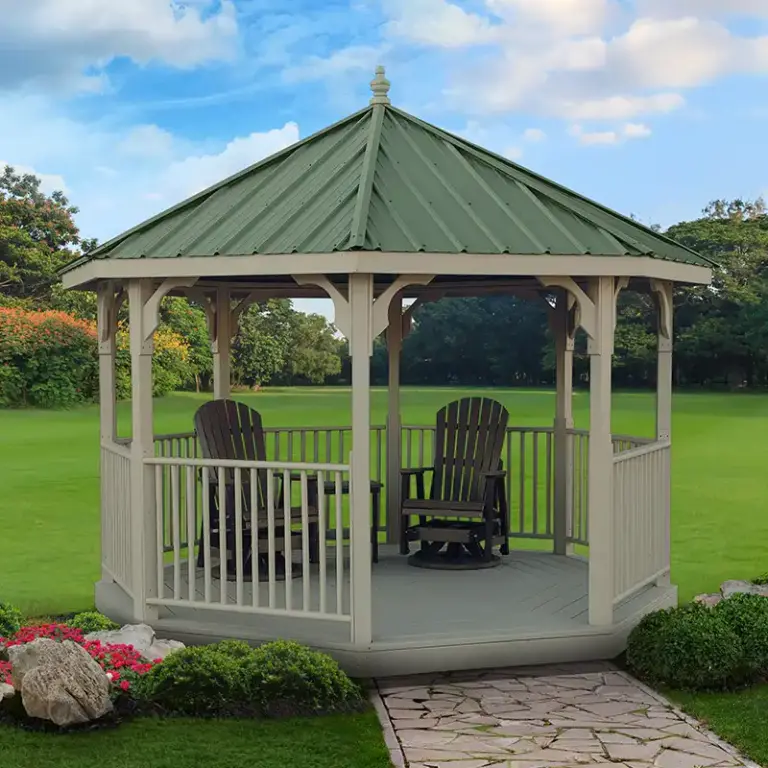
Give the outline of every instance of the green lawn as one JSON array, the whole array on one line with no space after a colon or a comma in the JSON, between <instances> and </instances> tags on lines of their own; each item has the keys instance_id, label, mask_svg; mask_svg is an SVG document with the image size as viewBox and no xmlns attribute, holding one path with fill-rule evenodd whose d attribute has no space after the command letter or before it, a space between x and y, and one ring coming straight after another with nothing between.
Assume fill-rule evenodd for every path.
<instances>
[{"instance_id":1,"label":"green lawn","mask_svg":"<svg viewBox=\"0 0 768 768\"><path fill-rule=\"evenodd\" d=\"M764 685L736 693L722 694L694 694L674 692L669 694L670 698L680 706L689 714L705 723L708 727L737 748L744 754L761 765L768 766L768 728L765 724L768 720L768 685Z\"/></svg>"},{"instance_id":2,"label":"green lawn","mask_svg":"<svg viewBox=\"0 0 768 768\"><path fill-rule=\"evenodd\" d=\"M118 729L59 736L25 732L0 725L0 764L5 768L172 768L243 768L251 765L266 768L390 768L389 756L380 734L380 728L374 712L365 715L282 721L221 721L143 719L124 724Z\"/></svg>"},{"instance_id":3,"label":"green lawn","mask_svg":"<svg viewBox=\"0 0 768 768\"><path fill-rule=\"evenodd\" d=\"M4 544L0 564L0 600L12 601L29 613L60 613L92 606L92 586L99 572L98 490L98 410L94 406L66 412L0 411L0 523ZM677 394L674 403L672 574L685 601L698 592L713 590L726 578L748 578L768 570L765 548L768 520L765 511L765 469L768 464L768 396L732 394ZM261 411L268 426L322 426L349 424L349 391L325 389L270 390L242 397ZM513 425L550 425L554 409L554 393L543 391L498 390L492 393L509 408ZM654 397L646 393L618 393L614 400L614 432L644 435L653 432ZM207 397L181 393L156 402L156 432L189 431L195 408ZM404 389L402 398L404 423L432 423L437 408L459 393L451 390ZM588 426L588 394L579 392L574 401L577 426ZM373 394L373 422L384 423L387 393L377 389ZM128 432L129 403L119 406L122 434Z\"/></svg>"},{"instance_id":4,"label":"green lawn","mask_svg":"<svg viewBox=\"0 0 768 768\"><path fill-rule=\"evenodd\" d=\"M4 546L0 560L0 600L11 601L30 614L51 614L89 608L99 570L98 481L98 410L94 406L66 412L0 411L0 529ZM768 570L765 548L768 519L765 515L765 469L768 464L768 395L678 394L674 399L673 438L673 576L685 601L698 592L715 590L725 578L749 578ZM264 768L274 765L376 768L389 764L373 714L362 716L276 723L234 722L137 721L118 730L65 738L54 738L0 729L0 765L23 768L41 765L116 768L211 765L226 768L253 762ZM326 426L349 424L349 390L269 390L241 397L262 412L267 426ZM715 729L768 765L768 746L763 726L768 708L768 690L723 697L688 697L684 701L692 713L708 718ZM491 393L509 408L513 425L550 425L554 410L553 392L506 390ZM654 419L654 399L649 393L619 393L614 398L614 432L650 436ZM156 402L155 432L190 431L193 411L207 397L182 393ZM433 423L435 410L460 392L448 390L404 389L402 398L404 423ZM588 394L577 393L574 404L577 427L588 426ZM373 423L384 423L387 393L379 389L373 392ZM129 404L120 404L121 434L128 434Z\"/></svg>"}]
</instances>

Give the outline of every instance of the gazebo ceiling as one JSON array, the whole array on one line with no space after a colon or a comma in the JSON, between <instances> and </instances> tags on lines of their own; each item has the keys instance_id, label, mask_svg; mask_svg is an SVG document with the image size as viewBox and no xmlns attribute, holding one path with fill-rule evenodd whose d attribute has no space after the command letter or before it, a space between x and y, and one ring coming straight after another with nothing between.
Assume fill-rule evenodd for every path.
<instances>
[{"instance_id":1,"label":"gazebo ceiling","mask_svg":"<svg viewBox=\"0 0 768 768\"><path fill-rule=\"evenodd\" d=\"M714 266L709 260L678 243L510 161L391 106L387 93L389 85L380 67L372 84L374 95L370 106L217 184L116 237L70 265L68 271L96 259L114 260L355 252L458 254L647 257L702 267ZM287 259L285 273L293 272Z\"/></svg>"}]
</instances>

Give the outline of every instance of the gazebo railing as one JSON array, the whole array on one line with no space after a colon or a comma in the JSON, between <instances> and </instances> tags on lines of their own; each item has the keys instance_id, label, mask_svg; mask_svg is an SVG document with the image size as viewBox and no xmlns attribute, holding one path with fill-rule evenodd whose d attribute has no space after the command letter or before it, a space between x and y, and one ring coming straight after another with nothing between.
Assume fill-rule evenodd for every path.
<instances>
[{"instance_id":1,"label":"gazebo railing","mask_svg":"<svg viewBox=\"0 0 768 768\"><path fill-rule=\"evenodd\" d=\"M650 584L667 575L670 568L670 481L671 445L668 440L651 442L614 455L613 461L614 563L614 602L618 603Z\"/></svg>"},{"instance_id":2,"label":"gazebo railing","mask_svg":"<svg viewBox=\"0 0 768 768\"><path fill-rule=\"evenodd\" d=\"M125 445L105 443L101 445L101 465L100 469L101 487L101 535L102 569L129 594L132 594L132 554L133 550L131 516L131 459L129 450Z\"/></svg>"},{"instance_id":3,"label":"gazebo railing","mask_svg":"<svg viewBox=\"0 0 768 768\"><path fill-rule=\"evenodd\" d=\"M554 432L552 427L513 427L508 428L503 454L507 475L507 494L510 511L510 538L550 541L554 538ZM351 445L351 427L279 427L265 428L268 459L273 461L347 464ZM571 511L567 540L571 544L587 546L589 542L587 511L589 438L588 430L569 430L570 442L569 446L571 489ZM402 467L410 468L429 465L434 458L435 425L403 425L402 430ZM155 456L167 458L202 458L194 432L159 435L155 439ZM386 484L386 426L376 425L371 427L371 477ZM616 434L613 439L615 455L652 442L648 439ZM170 485L165 477L161 491L168 505L170 499ZM166 520L165 548L170 551L170 528ZM386 531L385 507L382 503L381 531ZM348 539L349 532L346 524L340 534L343 539ZM335 539L337 533L333 526L329 533L330 539Z\"/></svg>"},{"instance_id":4,"label":"gazebo railing","mask_svg":"<svg viewBox=\"0 0 768 768\"><path fill-rule=\"evenodd\" d=\"M349 562L341 538L328 547L328 530L345 526L344 485L349 482L349 465L276 461L264 462L213 460L181 456L148 458L144 462L154 473L156 535L153 562L154 595L146 600L149 606L288 616L351 623ZM316 504L310 503L316 493Z\"/></svg>"}]
</instances>

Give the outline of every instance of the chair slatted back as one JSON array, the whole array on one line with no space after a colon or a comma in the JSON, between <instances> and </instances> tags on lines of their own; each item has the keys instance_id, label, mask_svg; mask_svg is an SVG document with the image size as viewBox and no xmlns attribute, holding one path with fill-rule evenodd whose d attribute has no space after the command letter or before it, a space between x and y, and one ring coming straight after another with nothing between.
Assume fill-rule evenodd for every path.
<instances>
[{"instance_id":1,"label":"chair slatted back","mask_svg":"<svg viewBox=\"0 0 768 768\"><path fill-rule=\"evenodd\" d=\"M220 399L205 403L195 413L194 422L203 457L207 459L215 459L250 461L266 461L267 457L265 437L260 413L242 403L227 399ZM267 472L263 469L257 471L258 482L259 504L265 504ZM250 488L250 470L241 470L241 480L244 488ZM227 484L234 484L234 468L225 468L224 473ZM210 477L212 482L217 482L217 469L210 468Z\"/></svg>"},{"instance_id":2,"label":"chair slatted back","mask_svg":"<svg viewBox=\"0 0 768 768\"><path fill-rule=\"evenodd\" d=\"M482 501L486 486L482 482L482 472L495 472L501 467L501 457L509 416L508 412L498 401L483 397L469 397L452 402L438 412L436 422L434 473L430 499L442 501Z\"/></svg>"}]
</instances>

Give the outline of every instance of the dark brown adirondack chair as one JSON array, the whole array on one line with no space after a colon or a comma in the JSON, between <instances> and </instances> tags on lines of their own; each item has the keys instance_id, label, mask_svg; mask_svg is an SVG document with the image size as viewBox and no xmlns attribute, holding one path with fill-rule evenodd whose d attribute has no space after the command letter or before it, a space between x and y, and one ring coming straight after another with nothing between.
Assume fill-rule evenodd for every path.
<instances>
[{"instance_id":1,"label":"dark brown adirondack chair","mask_svg":"<svg viewBox=\"0 0 768 768\"><path fill-rule=\"evenodd\" d=\"M267 461L266 445L261 415L244 404L227 399L209 401L199 408L194 417L195 430L200 444L202 456L207 459ZM251 574L251 557L257 556L260 576L268 574L268 534L267 529L268 473L265 468L256 471L257 485L255 496L258 508L256 521L251 508L251 471L241 470L243 574L247 577ZM235 468L224 468L226 532L220 531L219 498L219 471L211 467L209 473L210 545L227 558L230 575L236 571L234 562L236 541L235 516ZM274 490L276 547L279 551L284 545L282 473L276 473ZM317 548L318 518L316 507L311 506L309 512L309 527L310 549L314 554ZM295 552L301 548L301 532L291 531L291 550ZM281 577L285 574L284 558L281 552L277 557L275 572ZM302 522L301 507L291 509L292 522ZM252 553L252 529L258 530L258 552ZM201 538L198 554L198 567L204 565L204 549ZM295 565L292 570L297 576L299 571Z\"/></svg>"},{"instance_id":2,"label":"dark brown adirondack chair","mask_svg":"<svg viewBox=\"0 0 768 768\"><path fill-rule=\"evenodd\" d=\"M401 553L409 554L409 541L421 541L420 551L411 556L410 563L421 567L452 568L488 567L500 561L492 555L493 546L500 545L502 554L508 554L509 524L504 472L501 456L508 420L508 412L499 402L488 398L472 397L452 402L437 413L434 466L402 470L402 507ZM425 474L432 473L430 495L425 495ZM413 478L416 482L416 495L411 494ZM418 517L418 524L412 525L412 517Z\"/></svg>"}]
</instances>

